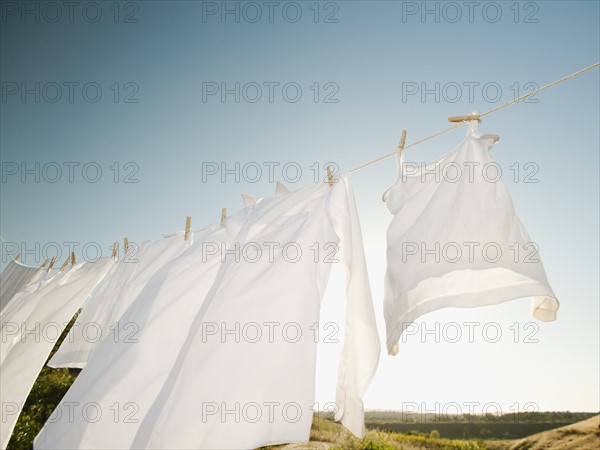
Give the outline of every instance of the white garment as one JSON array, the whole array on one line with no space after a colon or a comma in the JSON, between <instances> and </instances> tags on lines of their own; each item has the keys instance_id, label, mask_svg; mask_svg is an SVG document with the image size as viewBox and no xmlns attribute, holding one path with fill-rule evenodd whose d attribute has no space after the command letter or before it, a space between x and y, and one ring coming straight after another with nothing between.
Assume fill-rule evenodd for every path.
<instances>
[{"instance_id":1,"label":"white garment","mask_svg":"<svg viewBox=\"0 0 600 450\"><path fill-rule=\"evenodd\" d=\"M40 297L34 309L21 325L20 333L10 351L0 366L3 381L0 385L0 402L5 410L9 406L15 410L15 414L4 414L0 429L2 450L6 447L20 411L39 373L54 345L69 321L94 288L103 278L114 263L111 258L102 258L95 263L85 262L76 265L63 275L57 276L57 283L50 282L32 294Z\"/></svg>"},{"instance_id":2,"label":"white garment","mask_svg":"<svg viewBox=\"0 0 600 450\"><path fill-rule=\"evenodd\" d=\"M51 367L68 367L83 368L86 364L100 340L107 337L114 338L115 328L123 313L137 297L152 276L163 266L174 258L178 256L192 244L191 236L185 241L183 231L161 240L143 242L139 247L131 245L125 254L106 278L85 304L82 311L58 350L47 364ZM128 326L130 334L134 334L138 324L132 323Z\"/></svg>"},{"instance_id":3,"label":"white garment","mask_svg":"<svg viewBox=\"0 0 600 450\"><path fill-rule=\"evenodd\" d=\"M194 245L165 265L151 278L135 300L119 319L119 339L107 338L99 343L90 359L48 421L35 439L33 448L44 449L130 449L140 423L163 385L182 345L186 338L189 328L213 282L221 262L220 255L205 251L202 243L227 244L237 232L250 208L246 208L237 214L227 218L225 225L212 224ZM82 414L76 414L72 421L66 413L70 401L82 405L94 402L98 405L103 414L97 422L86 421ZM130 323L137 324L137 331L133 336L126 326Z\"/></svg>"},{"instance_id":4,"label":"white garment","mask_svg":"<svg viewBox=\"0 0 600 450\"><path fill-rule=\"evenodd\" d=\"M336 418L358 436L364 435L364 414L362 398L376 370L380 350L358 218L349 176L345 175L333 186L318 184L263 200L257 204L231 245L214 283L194 321L188 337L166 382L138 432L132 448L193 448L220 449L253 448L280 443L308 441L313 414L315 387L316 344L313 331L319 320L320 304L327 284L332 262L327 261L332 246L340 245L334 256L347 266L347 298L344 346L340 360L336 398L337 408ZM278 243L271 254L267 243Z\"/></svg>"},{"instance_id":5,"label":"white garment","mask_svg":"<svg viewBox=\"0 0 600 450\"><path fill-rule=\"evenodd\" d=\"M101 342L88 363L34 442L34 448L138 448L147 444L173 448L184 446L216 448L205 439L216 439L221 447L255 447L270 441L308 440L314 397L314 336L297 344L279 342L265 347L206 345L212 352L197 347L197 332L209 314L211 320L252 320L302 323L304 332L318 320L320 301L327 282L330 267L322 262L316 264L308 248L316 237L322 246L329 237L333 243L340 241L341 251L336 254L349 267L346 339L340 366L337 397L340 407L337 417L357 435L364 431L361 399L376 369L379 347L357 216L349 179L345 177L336 187L316 186L286 195L278 185L278 196L253 204L250 197L245 198L249 206L236 216L228 217L224 227L211 226L200 241L157 273L122 317L121 322L134 321L139 324L138 343L126 345L107 339ZM212 427L199 421L199 402L216 397L237 401L245 400L251 392L265 399L275 397L282 402L291 400L303 402L302 420L294 424L260 423L248 430L241 424ZM221 243L228 244L237 235L235 242L250 244L254 238L272 241L296 237L306 253L300 263L273 264L222 263ZM112 411L93 423L76 414L73 422L64 413L69 402L96 402L104 412L119 404L122 419L115 422ZM186 397L183 409L173 413L184 414L184 427L171 434L172 424L165 426L163 408L171 410L181 394ZM176 384L184 375L187 382L182 386ZM166 444L154 443L155 439L164 439ZM196 363L202 369L194 374ZM125 413L130 413L130 420L124 420ZM162 429L153 428L157 420Z\"/></svg>"},{"instance_id":6,"label":"white garment","mask_svg":"<svg viewBox=\"0 0 600 450\"><path fill-rule=\"evenodd\" d=\"M26 320L35 309L45 293L50 292L70 270L70 266L63 270L48 278L31 283L20 290L12 299L0 313L0 365L9 353L15 343L20 340L20 331L22 327L26 326Z\"/></svg>"},{"instance_id":7,"label":"white garment","mask_svg":"<svg viewBox=\"0 0 600 450\"><path fill-rule=\"evenodd\" d=\"M12 260L0 275L0 310L1 312L19 290L28 284L34 282L39 278L43 271L40 267L32 267L26 266L17 261Z\"/></svg>"},{"instance_id":8,"label":"white garment","mask_svg":"<svg viewBox=\"0 0 600 450\"><path fill-rule=\"evenodd\" d=\"M541 262L536 254L536 247L518 218L508 191L498 176L497 167L490 152L496 140L488 135L482 136L477 132L477 123L473 120L463 142L444 157L423 167L404 163L402 154L398 162L399 173L397 183L384 194L384 199L390 212L394 215L387 233L387 269L385 281L384 313L386 322L388 352L394 356L401 335L408 325L422 315L446 307L474 307L497 304L517 298L533 297L533 316L542 321L555 320L558 302L548 282Z\"/></svg>"}]
</instances>

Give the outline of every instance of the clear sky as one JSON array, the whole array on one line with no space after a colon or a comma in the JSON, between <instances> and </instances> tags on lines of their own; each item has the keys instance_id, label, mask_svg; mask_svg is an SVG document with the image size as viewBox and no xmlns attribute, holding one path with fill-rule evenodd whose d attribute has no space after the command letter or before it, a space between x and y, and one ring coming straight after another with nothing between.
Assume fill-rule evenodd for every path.
<instances>
[{"instance_id":1,"label":"clear sky","mask_svg":"<svg viewBox=\"0 0 600 450\"><path fill-rule=\"evenodd\" d=\"M93 258L98 248L106 255L113 241L140 242L183 227L186 215L191 215L194 230L219 219L222 207L234 212L242 206L240 192L266 197L275 191L267 167L292 190L314 182L315 168L332 161L344 172L394 149L404 128L410 143L447 127L447 117L483 111L600 60L599 1L490 2L395 2L389 1L295 2L103 1L64 6L63 2L2 2L0 78L2 82L0 141L2 166L1 201L2 269L18 246L26 263L34 265L58 253L62 262L72 241L79 259ZM536 323L525 300L476 310L444 310L423 317L418 326L478 321L474 342L436 343L434 335L406 340L396 358L382 354L379 370L365 399L366 408L419 408L436 411L456 402L465 413L472 402L474 413L497 403L503 412L528 409L600 411L599 374L599 69L595 69L576 78L485 118L479 129L502 137L494 152L521 220L538 246L548 277L561 305L556 323ZM389 158L353 176L381 338L385 342L382 307L386 231L390 218L380 194L396 180L395 162ZM320 344L317 400L322 403L333 399L338 345ZM407 151L408 161L429 161L445 153L461 141L466 129L459 129ZM334 273L323 311L323 320L343 322L344 300L339 274ZM240 180L206 173L224 163L231 169L240 163ZM499 323L503 338L495 344L480 332L486 323Z\"/></svg>"}]
</instances>

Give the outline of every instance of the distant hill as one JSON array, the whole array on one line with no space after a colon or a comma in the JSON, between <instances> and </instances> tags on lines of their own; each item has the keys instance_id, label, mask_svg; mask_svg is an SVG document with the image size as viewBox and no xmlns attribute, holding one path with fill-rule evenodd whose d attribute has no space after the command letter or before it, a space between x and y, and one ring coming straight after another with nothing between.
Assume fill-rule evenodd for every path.
<instances>
[{"instance_id":1,"label":"distant hill","mask_svg":"<svg viewBox=\"0 0 600 450\"><path fill-rule=\"evenodd\" d=\"M333 422L315 417L311 432L311 442L303 444L290 444L279 446L266 447L270 450L368 450L376 449L381 450L501 450L600 450L600 414L582 421L565 426L538 433L522 439L506 440L474 440L446 439L430 435L410 435L399 433L391 433L374 430L369 430L365 439L361 440L352 437L348 431L338 423Z\"/></svg>"},{"instance_id":2,"label":"distant hill","mask_svg":"<svg viewBox=\"0 0 600 450\"><path fill-rule=\"evenodd\" d=\"M535 434L525 438L512 441L506 441L493 443L489 443L488 448L494 450L596 450L600 449L600 415L569 425Z\"/></svg>"},{"instance_id":3,"label":"distant hill","mask_svg":"<svg viewBox=\"0 0 600 450\"><path fill-rule=\"evenodd\" d=\"M411 414L400 411L367 411L365 421L368 428L381 430L390 433L415 434L423 434L428 435L435 430L444 438L455 439L513 440L523 438L546 431L573 424L591 418L598 413L587 413L562 411L509 413L501 415L490 414L482 415L471 415Z\"/></svg>"}]
</instances>

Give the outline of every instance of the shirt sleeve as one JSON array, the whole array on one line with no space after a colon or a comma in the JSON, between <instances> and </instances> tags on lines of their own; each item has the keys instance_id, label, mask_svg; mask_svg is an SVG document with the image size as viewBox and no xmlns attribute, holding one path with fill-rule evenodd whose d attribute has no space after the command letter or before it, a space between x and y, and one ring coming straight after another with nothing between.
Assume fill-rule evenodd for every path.
<instances>
[{"instance_id":1,"label":"shirt sleeve","mask_svg":"<svg viewBox=\"0 0 600 450\"><path fill-rule=\"evenodd\" d=\"M328 214L333 228L339 239L339 259L346 267L346 289L347 301L344 343L338 371L335 419L339 421L354 434L359 437L363 437L365 433L364 420L364 409L362 399L377 369L380 351L380 343L377 330L359 220L349 174L341 176L332 190L328 210Z\"/></svg>"}]
</instances>

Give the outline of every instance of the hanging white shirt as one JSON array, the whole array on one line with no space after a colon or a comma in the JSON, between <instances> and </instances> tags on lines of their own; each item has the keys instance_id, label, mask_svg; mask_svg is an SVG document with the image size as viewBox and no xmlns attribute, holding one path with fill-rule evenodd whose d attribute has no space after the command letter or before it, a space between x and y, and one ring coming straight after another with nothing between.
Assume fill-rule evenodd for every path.
<instances>
[{"instance_id":1,"label":"hanging white shirt","mask_svg":"<svg viewBox=\"0 0 600 450\"><path fill-rule=\"evenodd\" d=\"M408 325L422 315L446 307L474 307L497 304L513 299L533 297L533 314L539 321L555 320L558 302L549 284L535 245L517 216L509 193L500 178L490 151L497 140L493 135L481 136L477 130L477 123L472 121L464 141L444 157L423 167L404 162L402 153L398 162L399 175L396 184L384 194L384 200L393 217L387 233L387 270L385 280L384 312L386 323L388 352L393 355L397 353L398 340Z\"/></svg>"},{"instance_id":2,"label":"hanging white shirt","mask_svg":"<svg viewBox=\"0 0 600 450\"><path fill-rule=\"evenodd\" d=\"M12 259L11 261L0 275L0 311L2 311L9 302L21 288L35 281L39 278L43 271L40 267L30 267Z\"/></svg>"},{"instance_id":3,"label":"hanging white shirt","mask_svg":"<svg viewBox=\"0 0 600 450\"><path fill-rule=\"evenodd\" d=\"M2 449L5 449L21 409L38 375L54 345L69 321L94 288L103 278L114 263L111 258L102 258L96 262L83 262L76 265L58 278L56 283L49 283L44 287L52 289L39 289L35 295L42 297L22 325L19 338L1 364L2 382L0 386L0 402L4 408L3 413L10 407L12 413L3 415L0 431Z\"/></svg>"},{"instance_id":4,"label":"hanging white shirt","mask_svg":"<svg viewBox=\"0 0 600 450\"><path fill-rule=\"evenodd\" d=\"M148 282L134 301L121 317L118 323L117 333L101 341L88 362L34 441L34 448L43 449L83 448L88 449L124 449L131 448L134 437L141 422L164 383L186 337L191 324L212 285L221 262L220 254L206 250L228 243L238 231L251 206L228 218L224 225L212 224L194 245L162 267ZM76 414L71 421L66 413L72 401L82 406L91 403L97 404L103 415L96 421L90 422L81 414Z\"/></svg>"},{"instance_id":5,"label":"hanging white shirt","mask_svg":"<svg viewBox=\"0 0 600 450\"><path fill-rule=\"evenodd\" d=\"M220 449L253 448L280 443L308 441L312 422L315 393L316 342L313 331L319 322L320 305L334 259L329 260L333 246L335 258L347 266L347 296L344 346L340 360L336 400L337 406L336 418L356 435L364 436L364 414L362 398L376 370L379 354L379 345L359 223L349 176L345 175L333 186L318 184L260 201L251 213L234 241L229 247L214 284L203 303L168 378L150 411L146 415L133 443L134 448L193 448Z\"/></svg>"},{"instance_id":6,"label":"hanging white shirt","mask_svg":"<svg viewBox=\"0 0 600 450\"><path fill-rule=\"evenodd\" d=\"M192 243L191 235L186 241L182 231L160 240L143 242L139 247L132 244L103 283L93 294L85 304L82 311L58 350L47 364L51 367L66 367L83 368L86 364L100 340L112 335L118 327L118 322L124 312L136 298L153 275L163 266L189 248ZM130 332L134 332L137 324L129 324Z\"/></svg>"}]
</instances>

